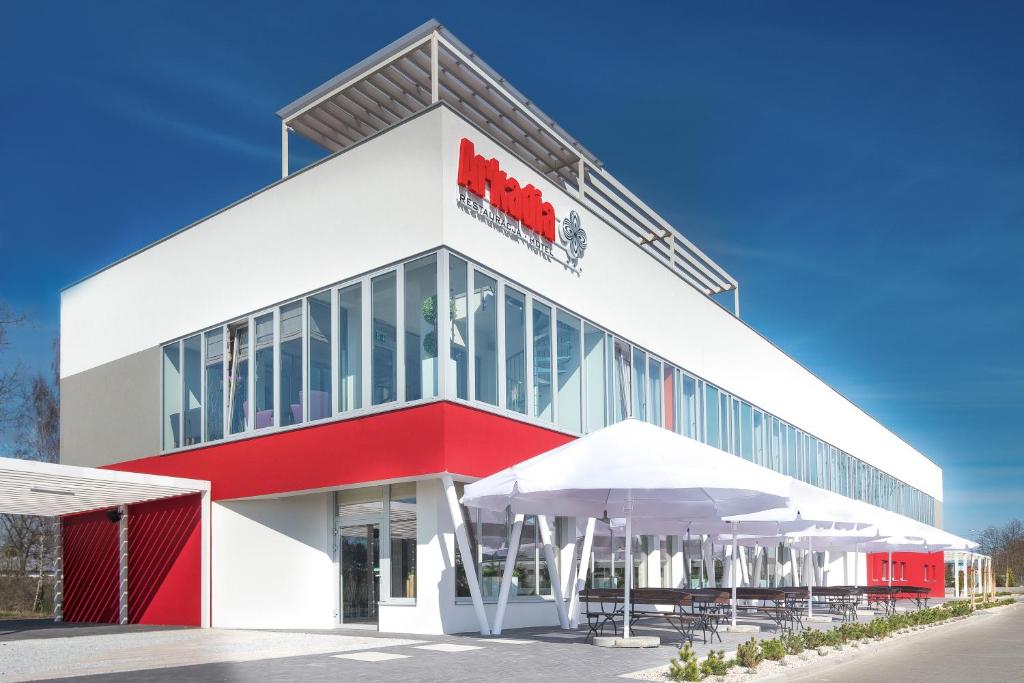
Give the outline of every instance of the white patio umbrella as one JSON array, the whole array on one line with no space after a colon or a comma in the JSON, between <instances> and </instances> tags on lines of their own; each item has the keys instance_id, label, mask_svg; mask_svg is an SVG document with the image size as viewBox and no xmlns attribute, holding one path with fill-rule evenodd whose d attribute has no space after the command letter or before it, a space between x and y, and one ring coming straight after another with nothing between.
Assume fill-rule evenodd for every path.
<instances>
[{"instance_id":1,"label":"white patio umbrella","mask_svg":"<svg viewBox=\"0 0 1024 683\"><path fill-rule=\"evenodd\" d=\"M631 520L652 517L716 521L725 516L744 514L787 505L792 479L673 432L631 418L595 432L466 486L462 500L464 505L494 510L511 509L513 513L579 516L602 518L624 514L626 538L632 538ZM626 543L625 611L629 614L632 567L631 543ZM624 621L624 636L629 637L629 618Z\"/></svg>"}]
</instances>

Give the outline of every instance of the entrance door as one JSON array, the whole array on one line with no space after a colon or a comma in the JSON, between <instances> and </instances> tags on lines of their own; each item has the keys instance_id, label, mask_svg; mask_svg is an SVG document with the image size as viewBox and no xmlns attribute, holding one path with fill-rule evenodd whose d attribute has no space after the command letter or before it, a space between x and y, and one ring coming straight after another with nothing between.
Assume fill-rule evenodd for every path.
<instances>
[{"instance_id":1,"label":"entrance door","mask_svg":"<svg viewBox=\"0 0 1024 683\"><path fill-rule=\"evenodd\" d=\"M380 554L379 550L380 530L380 523L370 523L340 527L340 556L342 623L377 624L380 581Z\"/></svg>"}]
</instances>

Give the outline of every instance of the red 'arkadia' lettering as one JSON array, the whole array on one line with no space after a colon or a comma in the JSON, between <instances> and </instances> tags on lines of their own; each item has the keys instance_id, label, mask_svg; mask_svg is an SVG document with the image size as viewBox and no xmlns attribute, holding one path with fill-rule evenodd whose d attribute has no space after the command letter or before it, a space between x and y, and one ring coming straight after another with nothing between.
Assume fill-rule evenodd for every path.
<instances>
[{"instance_id":1,"label":"red 'arkadia' lettering","mask_svg":"<svg viewBox=\"0 0 1024 683\"><path fill-rule=\"evenodd\" d=\"M481 155L476 154L474 144L464 137L461 141L458 169L458 184L482 199L489 191L489 200L492 206L518 220L529 229L549 241L555 241L555 217L552 205L543 201L542 192L531 184L521 187L516 179L508 176L501 168L496 158L486 159Z\"/></svg>"}]
</instances>

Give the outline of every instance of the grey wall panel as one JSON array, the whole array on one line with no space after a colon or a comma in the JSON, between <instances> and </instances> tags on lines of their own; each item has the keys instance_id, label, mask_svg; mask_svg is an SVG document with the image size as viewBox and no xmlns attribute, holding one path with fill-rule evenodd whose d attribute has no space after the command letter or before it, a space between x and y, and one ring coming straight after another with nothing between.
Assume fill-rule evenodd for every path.
<instances>
[{"instance_id":1,"label":"grey wall panel","mask_svg":"<svg viewBox=\"0 0 1024 683\"><path fill-rule=\"evenodd\" d=\"M84 466L99 466L158 454L160 443L160 348L154 347L61 379L61 443L60 453L61 463Z\"/></svg>"}]
</instances>

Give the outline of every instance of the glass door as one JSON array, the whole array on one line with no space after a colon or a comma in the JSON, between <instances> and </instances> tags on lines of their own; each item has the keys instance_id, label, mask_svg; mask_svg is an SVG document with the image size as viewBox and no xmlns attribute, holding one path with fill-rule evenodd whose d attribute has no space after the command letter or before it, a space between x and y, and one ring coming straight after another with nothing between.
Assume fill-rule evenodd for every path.
<instances>
[{"instance_id":1,"label":"glass door","mask_svg":"<svg viewBox=\"0 0 1024 683\"><path fill-rule=\"evenodd\" d=\"M368 523L340 527L340 559L342 618L342 623L378 624L378 602L380 595L380 523Z\"/></svg>"}]
</instances>

